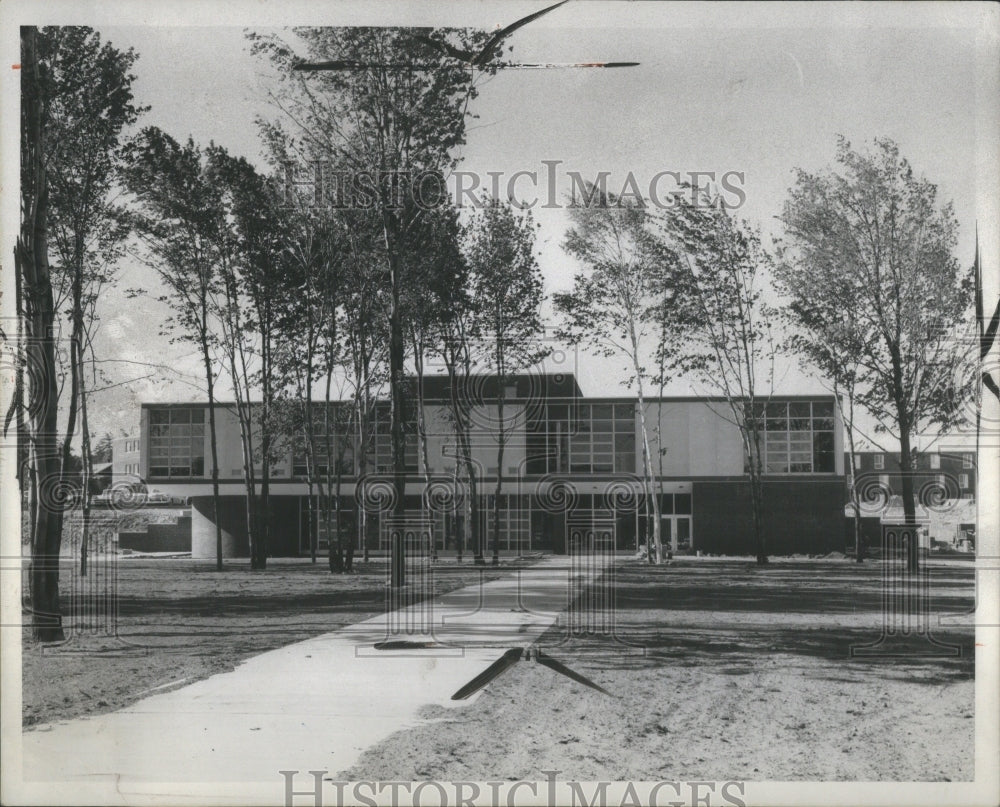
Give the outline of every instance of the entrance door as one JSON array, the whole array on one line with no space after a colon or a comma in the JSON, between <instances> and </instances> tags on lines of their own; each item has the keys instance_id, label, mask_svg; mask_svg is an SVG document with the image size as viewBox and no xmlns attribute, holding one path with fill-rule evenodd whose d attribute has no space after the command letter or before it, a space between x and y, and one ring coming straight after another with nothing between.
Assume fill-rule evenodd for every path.
<instances>
[{"instance_id":1,"label":"entrance door","mask_svg":"<svg viewBox=\"0 0 1000 807\"><path fill-rule=\"evenodd\" d=\"M636 551L637 547L636 514L631 512L617 514L615 521L615 535L616 547L619 551L626 550Z\"/></svg>"},{"instance_id":2,"label":"entrance door","mask_svg":"<svg viewBox=\"0 0 1000 807\"><path fill-rule=\"evenodd\" d=\"M661 536L660 534L661 546L666 550L675 551L675 546L676 536L673 527L674 518L670 517L661 517Z\"/></svg>"},{"instance_id":3,"label":"entrance door","mask_svg":"<svg viewBox=\"0 0 1000 807\"><path fill-rule=\"evenodd\" d=\"M688 552L692 550L691 523L691 518L687 516L679 516L677 519L674 551Z\"/></svg>"},{"instance_id":4,"label":"entrance door","mask_svg":"<svg viewBox=\"0 0 1000 807\"><path fill-rule=\"evenodd\" d=\"M556 512L547 514L550 527L549 532L552 537L552 551L556 554L567 554L566 539L566 518L564 512Z\"/></svg>"}]
</instances>

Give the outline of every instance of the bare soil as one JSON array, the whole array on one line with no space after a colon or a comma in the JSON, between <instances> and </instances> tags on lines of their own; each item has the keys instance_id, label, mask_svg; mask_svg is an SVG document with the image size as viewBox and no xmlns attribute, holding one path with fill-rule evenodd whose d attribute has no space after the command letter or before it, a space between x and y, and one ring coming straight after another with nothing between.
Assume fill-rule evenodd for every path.
<instances>
[{"instance_id":1,"label":"bare soil","mask_svg":"<svg viewBox=\"0 0 1000 807\"><path fill-rule=\"evenodd\" d=\"M964 781L973 779L974 711L974 572L971 562L931 561L926 565L931 618L914 625L931 631L881 642L876 651L896 656L862 657L860 647L880 641L885 617L882 607L884 563L841 560L789 560L758 568L751 562L683 559L662 568L629 561L619 565L614 582L617 600L615 632L572 637L555 626L537 646L614 694L609 697L574 682L537 663L523 660L501 676L464 709L425 709L426 724L400 732L365 753L357 765L339 776L354 780L418 780L545 779L544 771L558 771L561 780L717 780Z\"/></svg>"},{"instance_id":2,"label":"bare soil","mask_svg":"<svg viewBox=\"0 0 1000 807\"><path fill-rule=\"evenodd\" d=\"M385 612L387 563L355 561L354 574L331 574L323 557L314 566L308 559L270 560L267 571L251 572L245 560L228 562L224 572L216 572L214 564L182 558L145 558L137 556L94 555L88 577L80 578L69 560L61 565L60 577L66 641L55 645L35 645L24 628L22 647L22 713L23 727L117 710L145 696L231 670L245 658L337 629ZM500 567L475 567L468 557L459 565L451 557L435 564L434 591L439 594L509 573L513 568L535 562L531 559L502 559Z\"/></svg>"}]
</instances>

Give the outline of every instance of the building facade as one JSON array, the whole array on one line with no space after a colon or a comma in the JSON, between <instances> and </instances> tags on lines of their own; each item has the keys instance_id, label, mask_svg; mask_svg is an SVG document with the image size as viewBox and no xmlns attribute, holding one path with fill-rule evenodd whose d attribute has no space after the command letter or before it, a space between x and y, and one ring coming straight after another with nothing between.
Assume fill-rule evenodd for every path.
<instances>
[{"instance_id":1,"label":"building facade","mask_svg":"<svg viewBox=\"0 0 1000 807\"><path fill-rule=\"evenodd\" d=\"M142 478L140 466L143 452L139 449L143 438L135 435L130 436L117 438L112 442L112 465L111 469L112 483L116 485L138 482Z\"/></svg>"},{"instance_id":2,"label":"building facade","mask_svg":"<svg viewBox=\"0 0 1000 807\"><path fill-rule=\"evenodd\" d=\"M941 444L914 454L913 493L920 499L922 490L924 498L933 497L952 499L975 499L977 486L976 455L974 447L959 445ZM887 496L902 495L902 477L900 455L892 452L876 451L859 451L854 454L854 464L856 483L862 491L878 486ZM845 463L850 461L845 456Z\"/></svg>"},{"instance_id":3,"label":"building facade","mask_svg":"<svg viewBox=\"0 0 1000 807\"><path fill-rule=\"evenodd\" d=\"M571 374L509 378L504 393L503 419L499 415L495 378L473 375L454 397L444 376L424 379L426 459L418 435L417 407L412 405L407 427L405 506L408 519L427 525L437 552L468 551L468 489L453 426L453 397L468 415L471 455L476 472L484 553L490 553L495 531L501 553L572 551L569 536L587 535L609 543L619 552L635 552L652 528L643 478L643 441L636 399L585 397ZM659 496L662 541L675 552L750 554L753 550L751 499L742 439L724 400L685 398L647 399L644 411L655 483L650 494ZM823 552L844 548L844 458L842 428L832 396L775 397L768 405L764 443L766 526L770 553ZM215 557L215 517L222 523L225 555L242 556L249 553L243 461L238 415L232 405L216 404L221 501L217 514L213 508L207 404L147 404L142 405L139 474L151 487L192 501L192 556ZM358 551L387 552L393 490L388 404L380 401L375 407L362 457L357 429L345 425L348 403L325 432L322 417L314 417L316 438L311 460L315 478L330 479L327 496L338 488L343 534L350 535ZM310 458L301 439L287 437L280 441L270 474L270 554L285 557L309 552L313 524L321 548L333 530L322 515L332 508L317 505L317 488L309 498ZM494 529L494 500L498 475L501 479L499 532ZM497 464L498 432L505 434L502 475Z\"/></svg>"},{"instance_id":4,"label":"building facade","mask_svg":"<svg viewBox=\"0 0 1000 807\"><path fill-rule=\"evenodd\" d=\"M954 435L927 439L917 438L912 471L914 505L916 520L921 526L921 545L930 550L943 545L963 551L973 551L975 546L977 511L976 499L978 486L975 436ZM897 523L904 520L900 453L866 449L854 453L855 484L859 495L862 524L862 539L869 548L880 545L882 523ZM849 546L854 544L854 509L848 488L845 515ZM849 455L844 456L845 469L850 462Z\"/></svg>"}]
</instances>

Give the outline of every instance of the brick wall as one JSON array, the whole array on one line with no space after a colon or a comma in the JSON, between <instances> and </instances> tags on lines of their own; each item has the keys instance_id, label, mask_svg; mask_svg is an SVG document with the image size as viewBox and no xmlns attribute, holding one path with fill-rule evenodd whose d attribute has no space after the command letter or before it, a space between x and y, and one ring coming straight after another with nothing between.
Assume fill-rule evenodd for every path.
<instances>
[{"instance_id":1,"label":"brick wall","mask_svg":"<svg viewBox=\"0 0 1000 807\"><path fill-rule=\"evenodd\" d=\"M823 477L815 479L789 480L766 480L764 484L765 508L765 535L768 554L811 554L845 550L845 541L843 491L843 477ZM694 548L703 552L725 554L753 554L755 550L749 482L744 479L695 481L693 485L693 518Z\"/></svg>"}]
</instances>

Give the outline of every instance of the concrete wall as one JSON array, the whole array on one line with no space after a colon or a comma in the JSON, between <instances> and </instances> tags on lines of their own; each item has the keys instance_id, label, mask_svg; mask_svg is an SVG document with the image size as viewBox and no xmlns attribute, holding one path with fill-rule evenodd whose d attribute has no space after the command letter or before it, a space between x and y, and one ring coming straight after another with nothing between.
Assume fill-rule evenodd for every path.
<instances>
[{"instance_id":1,"label":"concrete wall","mask_svg":"<svg viewBox=\"0 0 1000 807\"><path fill-rule=\"evenodd\" d=\"M268 550L270 556L296 556L299 550L299 499L295 497L276 497L270 498L270 528ZM223 529L223 558L249 557L249 535L247 524L245 499L240 496L220 496L219 507L219 520ZM208 495L192 497L192 516L190 524L190 546L193 559L214 559L216 555L216 536L212 497Z\"/></svg>"},{"instance_id":2,"label":"concrete wall","mask_svg":"<svg viewBox=\"0 0 1000 807\"><path fill-rule=\"evenodd\" d=\"M222 496L219 502L219 520L222 525L223 557L244 557L249 555L248 533L246 529L245 504L243 498L232 496ZM213 501L211 496L192 497L191 550L193 559L214 559L217 553L215 523L213 516Z\"/></svg>"},{"instance_id":3,"label":"concrete wall","mask_svg":"<svg viewBox=\"0 0 1000 807\"><path fill-rule=\"evenodd\" d=\"M428 463L432 473L443 473L445 469L454 465L457 452L453 426L450 417L450 409L445 406L434 405L427 407L426 415L428 439ZM482 475L494 475L497 463L499 416L496 407L474 407L470 417L471 429L472 456ZM505 403L503 422L505 434L503 470L505 476L517 475L523 466L526 456L526 437L524 425L524 407L518 404Z\"/></svg>"}]
</instances>

